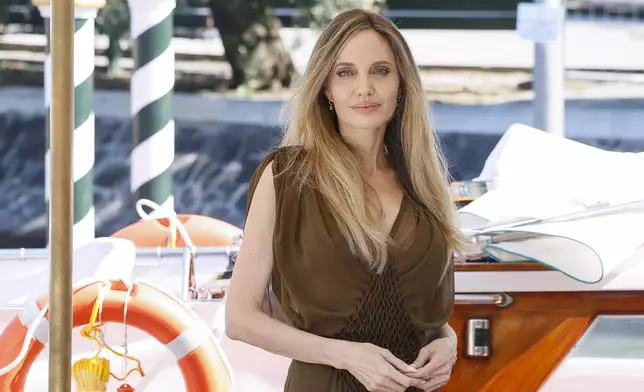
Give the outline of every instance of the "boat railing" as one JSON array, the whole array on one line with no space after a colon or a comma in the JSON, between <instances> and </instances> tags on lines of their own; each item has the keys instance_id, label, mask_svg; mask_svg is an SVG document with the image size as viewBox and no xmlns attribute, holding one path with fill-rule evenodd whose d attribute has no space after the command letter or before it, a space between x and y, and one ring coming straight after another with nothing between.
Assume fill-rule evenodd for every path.
<instances>
[{"instance_id":1,"label":"boat railing","mask_svg":"<svg viewBox=\"0 0 644 392\"><path fill-rule=\"evenodd\" d=\"M239 248L238 242L228 246L206 247L180 247L174 248L160 247L136 248L136 265L148 267L155 266L162 260L178 267L180 262L180 274L176 277L182 281L177 288L179 292L172 290L178 298L185 302L197 301L202 302L211 300L216 301L221 300L227 287L227 280L231 276L232 270ZM48 248L19 248L15 249L0 249L0 266L4 263L43 263L49 261L50 253ZM212 274L218 274L219 278L212 282L197 282L194 264L198 264L200 259L206 262L201 269L212 269Z\"/></svg>"},{"instance_id":2,"label":"boat railing","mask_svg":"<svg viewBox=\"0 0 644 392\"><path fill-rule=\"evenodd\" d=\"M49 259L49 248L16 248L14 249L0 249L0 262L5 261L24 261L45 260ZM183 257L184 251L183 247L174 248L160 247L151 247L149 248L137 248L136 252L137 259L141 258L146 259L158 259L179 257ZM239 245L232 245L230 246L208 247L198 247L194 249L194 253L195 257L204 256L229 256L238 252Z\"/></svg>"}]
</instances>

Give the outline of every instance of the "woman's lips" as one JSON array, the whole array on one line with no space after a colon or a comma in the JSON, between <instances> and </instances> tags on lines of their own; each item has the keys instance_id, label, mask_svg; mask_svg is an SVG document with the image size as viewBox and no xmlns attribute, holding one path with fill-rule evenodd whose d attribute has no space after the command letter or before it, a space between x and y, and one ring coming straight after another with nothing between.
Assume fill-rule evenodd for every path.
<instances>
[{"instance_id":1,"label":"woman's lips","mask_svg":"<svg viewBox=\"0 0 644 392\"><path fill-rule=\"evenodd\" d=\"M376 110L380 107L380 105L375 103L371 103L367 104L361 104L352 106L353 109L361 113L370 113Z\"/></svg>"}]
</instances>

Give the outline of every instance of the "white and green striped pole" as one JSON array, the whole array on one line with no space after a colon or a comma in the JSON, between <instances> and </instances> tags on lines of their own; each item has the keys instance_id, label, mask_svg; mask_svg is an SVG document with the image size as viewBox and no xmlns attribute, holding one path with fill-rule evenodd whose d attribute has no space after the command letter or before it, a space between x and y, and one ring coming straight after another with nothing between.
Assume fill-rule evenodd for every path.
<instances>
[{"instance_id":1,"label":"white and green striped pole","mask_svg":"<svg viewBox=\"0 0 644 392\"><path fill-rule=\"evenodd\" d=\"M175 151L175 129L173 117L173 93L175 77L174 50L172 46L173 28L173 15L176 4L176 0L129 0L132 42L135 67L131 81L131 113L133 117L133 148L131 156L131 189L135 200L148 199L163 207L174 208L172 167Z\"/></svg>"},{"instance_id":2,"label":"white and green striped pole","mask_svg":"<svg viewBox=\"0 0 644 392\"><path fill-rule=\"evenodd\" d=\"M74 247L80 246L95 237L95 215L93 199L93 169L95 156L95 124L93 107L95 46L94 41L94 23L98 10L105 5L105 0L85 0L75 6L74 61L74 133L73 164L74 196L73 217L74 221L73 234ZM44 68L44 92L46 116L45 188L45 202L49 214L49 202L51 178L50 168L49 111L51 96L51 73L50 40L50 18L51 14L49 1L33 0L34 5L38 6L41 14L45 21L45 29L47 38L46 57Z\"/></svg>"}]
</instances>

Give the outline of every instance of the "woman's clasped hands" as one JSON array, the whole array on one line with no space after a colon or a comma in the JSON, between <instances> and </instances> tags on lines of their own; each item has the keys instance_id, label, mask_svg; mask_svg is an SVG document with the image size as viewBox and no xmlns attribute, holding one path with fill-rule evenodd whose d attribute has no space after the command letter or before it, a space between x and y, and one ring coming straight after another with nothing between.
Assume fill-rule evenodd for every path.
<instances>
[{"instance_id":1,"label":"woman's clasped hands","mask_svg":"<svg viewBox=\"0 0 644 392\"><path fill-rule=\"evenodd\" d=\"M420 387L424 380L408 376L403 374L417 370L395 356L388 350L369 343L364 343L344 342L346 345L338 353L337 357L340 362L338 368L346 370L350 373L370 392L404 392L411 386Z\"/></svg>"},{"instance_id":2,"label":"woman's clasped hands","mask_svg":"<svg viewBox=\"0 0 644 392\"><path fill-rule=\"evenodd\" d=\"M423 380L423 382L417 387L426 392L431 392L447 384L450 378L452 368L457 359L457 349L456 342L451 337L443 337L435 340L422 348L417 358L411 366L416 370L409 372L404 372L407 376Z\"/></svg>"},{"instance_id":3,"label":"woman's clasped hands","mask_svg":"<svg viewBox=\"0 0 644 392\"><path fill-rule=\"evenodd\" d=\"M404 392L410 387L415 387L427 392L431 392L443 386L449 381L451 370L457 358L455 342L450 338L440 338L423 347L414 363L410 365L399 359L388 350L369 343L357 343L349 342L341 349L339 368L349 371L369 392Z\"/></svg>"}]
</instances>

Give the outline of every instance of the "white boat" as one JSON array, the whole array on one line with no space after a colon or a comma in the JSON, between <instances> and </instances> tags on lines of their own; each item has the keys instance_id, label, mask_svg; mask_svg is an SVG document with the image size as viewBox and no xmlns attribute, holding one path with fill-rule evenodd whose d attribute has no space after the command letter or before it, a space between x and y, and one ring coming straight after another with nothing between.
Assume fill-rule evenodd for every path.
<instances>
[{"instance_id":1,"label":"white boat","mask_svg":"<svg viewBox=\"0 0 644 392\"><path fill-rule=\"evenodd\" d=\"M486 183L489 191L459 211L463 230L477 236L482 249L493 262L469 262L456 266L457 307L451 323L459 335L462 353L447 387L441 390L449 392L507 392L640 391L644 382L644 215L644 163L644 154L607 152L566 139L558 138L522 125L514 125L505 134L486 162L478 181Z\"/></svg>"},{"instance_id":2,"label":"white boat","mask_svg":"<svg viewBox=\"0 0 644 392\"><path fill-rule=\"evenodd\" d=\"M641 391L644 380L644 246L644 212L644 176L638 178L636 172L644 172L644 154L610 153L569 141L556 140L523 126L513 126L490 157L479 180L487 183L490 191L460 210L464 229L479 239L482 249L497 260L456 264L456 310L450 322L459 335L460 354L449 383L442 392L504 392ZM205 322L218 340L232 372L236 391L271 392L282 391L289 360L225 337L222 299L185 301ZM0 254L0 330L27 305L37 292L46 293L49 260L44 252L11 250ZM137 391L184 390L184 382L171 351L146 334L128 327L128 352L140 359L147 374L144 378L131 377L128 381ZM139 250L133 266L132 279L148 281L179 298L186 299L189 265L181 250ZM212 286L212 273L224 270L230 262L226 254L203 250L194 261L196 286ZM47 391L48 356L43 352L30 370L25 387L26 392ZM94 275L105 255L88 263L86 257L75 257L75 281ZM89 356L95 344L75 333L73 341L74 360ZM119 348L124 338L124 328L120 325L108 325L107 342ZM530 169L531 155L525 151L525 146L547 161ZM561 180L552 170L569 179L574 173L579 182ZM112 358L115 373L120 371L119 358ZM568 160L560 160L554 151L565 152ZM554 183L557 188L556 198L550 190ZM111 380L110 387L113 391L119 383ZM512 177L529 176L525 182Z\"/></svg>"}]
</instances>

